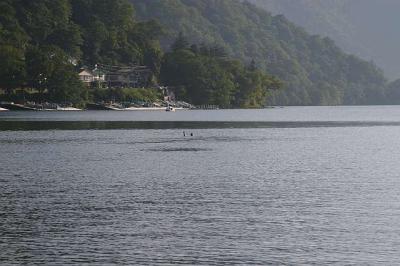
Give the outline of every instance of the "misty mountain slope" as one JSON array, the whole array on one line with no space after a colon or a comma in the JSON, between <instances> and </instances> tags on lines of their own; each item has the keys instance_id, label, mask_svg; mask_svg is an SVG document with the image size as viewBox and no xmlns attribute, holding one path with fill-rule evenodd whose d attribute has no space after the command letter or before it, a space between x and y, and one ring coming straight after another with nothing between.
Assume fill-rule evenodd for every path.
<instances>
[{"instance_id":1,"label":"misty mountain slope","mask_svg":"<svg viewBox=\"0 0 400 266\"><path fill-rule=\"evenodd\" d=\"M400 9L400 1L396 0L246 0L271 12L276 15L281 14L285 15L289 20L303 27L308 31L312 33L330 37L342 48L347 52L357 55L367 60L373 60L378 66L382 67L387 75L392 79L400 77L400 53L398 52L400 45L400 18L397 13Z\"/></svg>"},{"instance_id":2,"label":"misty mountain slope","mask_svg":"<svg viewBox=\"0 0 400 266\"><path fill-rule=\"evenodd\" d=\"M214 44L224 47L228 53L248 63L254 59L258 66L277 76L285 82L286 88L278 93L271 96L271 104L289 105L332 104L362 104L381 103L385 101L385 79L381 70L373 64L344 53L332 40L309 34L301 28L288 21L284 16L275 16L251 4L233 0L130 0L134 5L137 16L140 20L156 19L165 27L167 32L162 42L166 48L180 32L187 36L191 42Z\"/></svg>"}]
</instances>

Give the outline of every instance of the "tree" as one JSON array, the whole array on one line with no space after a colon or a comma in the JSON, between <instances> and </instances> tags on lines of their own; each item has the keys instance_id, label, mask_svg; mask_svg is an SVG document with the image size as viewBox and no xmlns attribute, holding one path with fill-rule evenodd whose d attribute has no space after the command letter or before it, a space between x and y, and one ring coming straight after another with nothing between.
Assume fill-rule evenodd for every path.
<instances>
[{"instance_id":1,"label":"tree","mask_svg":"<svg viewBox=\"0 0 400 266\"><path fill-rule=\"evenodd\" d=\"M204 44L199 50L194 46L185 45L186 48L176 49L177 45L173 45L175 48L165 55L161 70L161 80L165 85L177 88L184 88L185 94L185 99L197 105L208 104L214 104L224 108L233 107L260 107L264 105L269 91L281 88L281 82L273 77L267 75L261 71L257 70L252 71L247 68L240 62L236 60L231 60L216 52L215 46L208 47Z\"/></svg>"},{"instance_id":2,"label":"tree","mask_svg":"<svg viewBox=\"0 0 400 266\"><path fill-rule=\"evenodd\" d=\"M0 45L0 60L1 64L0 71L0 88L5 89L7 93L11 93L13 89L23 86L25 79L25 67L23 59L23 54L21 50L9 45Z\"/></svg>"},{"instance_id":3,"label":"tree","mask_svg":"<svg viewBox=\"0 0 400 266\"><path fill-rule=\"evenodd\" d=\"M51 101L61 103L59 102L78 104L87 99L87 89L84 85L79 79L78 75L75 70L73 66L68 64L57 64L54 69L52 75L50 76L47 84L49 97L48 97Z\"/></svg>"},{"instance_id":4,"label":"tree","mask_svg":"<svg viewBox=\"0 0 400 266\"><path fill-rule=\"evenodd\" d=\"M77 73L74 67L71 63L67 54L61 49L55 46L45 46L41 48L37 47L31 47L27 53L26 60L26 66L29 86L38 90L44 98L46 92L48 99L57 102L67 102L78 103L86 98L86 90L79 78Z\"/></svg>"}]
</instances>

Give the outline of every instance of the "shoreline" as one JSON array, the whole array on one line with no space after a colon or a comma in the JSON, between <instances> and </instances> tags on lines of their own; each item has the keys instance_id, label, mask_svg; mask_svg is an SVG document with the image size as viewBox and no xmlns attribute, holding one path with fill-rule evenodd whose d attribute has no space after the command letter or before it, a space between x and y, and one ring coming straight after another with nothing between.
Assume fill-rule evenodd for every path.
<instances>
[{"instance_id":1,"label":"shoreline","mask_svg":"<svg viewBox=\"0 0 400 266\"><path fill-rule=\"evenodd\" d=\"M69 106L70 107L62 107L58 105L54 104L54 107L49 108L48 106L32 105L28 105L11 103L7 103L3 102L4 103L0 103L0 111L52 111L50 112L59 111L91 111L96 110L119 111L167 111L168 107L161 106L159 107L128 107L124 108L121 106L110 105L94 104L87 104L86 108L82 108L82 109ZM173 110L189 110L194 108L180 107L173 107Z\"/></svg>"},{"instance_id":2,"label":"shoreline","mask_svg":"<svg viewBox=\"0 0 400 266\"><path fill-rule=\"evenodd\" d=\"M74 107L69 108L49 109L38 109L34 110L30 109L22 110L23 109L17 110L13 110L2 108L0 106L0 112L8 112L12 111L21 112L27 112L31 111L38 112L75 112L96 111L120 111L124 112L129 111L150 111L154 112L159 111L166 111L166 108L150 107L146 107L138 108L134 107L119 109L98 110L85 109L73 108ZM202 110L204 109L199 109L179 108L173 108L177 111L192 110Z\"/></svg>"}]
</instances>

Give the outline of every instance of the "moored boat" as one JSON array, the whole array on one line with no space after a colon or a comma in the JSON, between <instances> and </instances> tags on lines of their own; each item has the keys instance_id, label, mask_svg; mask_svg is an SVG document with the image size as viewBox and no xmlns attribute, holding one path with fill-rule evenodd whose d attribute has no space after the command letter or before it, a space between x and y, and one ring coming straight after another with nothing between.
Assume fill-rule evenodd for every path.
<instances>
[{"instance_id":1,"label":"moored boat","mask_svg":"<svg viewBox=\"0 0 400 266\"><path fill-rule=\"evenodd\" d=\"M165 111L165 107L129 107L122 109L125 111Z\"/></svg>"},{"instance_id":2,"label":"moored boat","mask_svg":"<svg viewBox=\"0 0 400 266\"><path fill-rule=\"evenodd\" d=\"M59 111L80 111L83 110L78 108L72 107L63 107L57 106L56 110Z\"/></svg>"},{"instance_id":3,"label":"moored boat","mask_svg":"<svg viewBox=\"0 0 400 266\"><path fill-rule=\"evenodd\" d=\"M0 103L0 107L8 110L15 111L34 111L38 110L38 109L30 107L20 104L16 104L12 102L8 103Z\"/></svg>"}]
</instances>

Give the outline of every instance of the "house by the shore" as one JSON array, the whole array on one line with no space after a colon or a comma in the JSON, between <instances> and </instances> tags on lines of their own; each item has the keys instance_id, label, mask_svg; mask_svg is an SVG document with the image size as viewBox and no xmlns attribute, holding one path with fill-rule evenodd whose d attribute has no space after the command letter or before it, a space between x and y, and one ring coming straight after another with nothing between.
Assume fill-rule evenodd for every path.
<instances>
[{"instance_id":1,"label":"house by the shore","mask_svg":"<svg viewBox=\"0 0 400 266\"><path fill-rule=\"evenodd\" d=\"M87 68L81 68L81 69L78 75L79 75L80 80L89 86L92 86L96 84L100 84L105 82L106 78L106 77L105 73L97 68L97 66L94 68L96 69L90 70Z\"/></svg>"},{"instance_id":2,"label":"house by the shore","mask_svg":"<svg viewBox=\"0 0 400 266\"><path fill-rule=\"evenodd\" d=\"M79 79L83 82L87 84L89 84L93 81L94 77L91 71L86 69L81 69L78 75L79 75Z\"/></svg>"}]
</instances>

